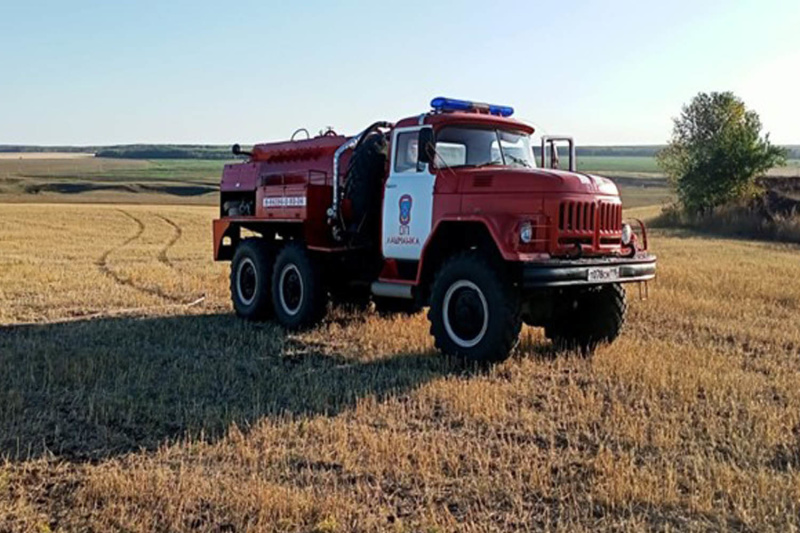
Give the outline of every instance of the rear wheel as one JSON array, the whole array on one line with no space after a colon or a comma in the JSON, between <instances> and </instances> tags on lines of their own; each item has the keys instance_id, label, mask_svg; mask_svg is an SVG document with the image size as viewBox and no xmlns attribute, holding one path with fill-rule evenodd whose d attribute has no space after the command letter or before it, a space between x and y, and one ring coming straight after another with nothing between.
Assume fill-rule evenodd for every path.
<instances>
[{"instance_id":1,"label":"rear wheel","mask_svg":"<svg viewBox=\"0 0 800 533\"><path fill-rule=\"evenodd\" d=\"M237 315L250 320L262 320L270 318L272 314L271 293L272 256L270 248L267 244L259 239L246 239L238 245L231 264L230 285L232 304Z\"/></svg>"},{"instance_id":2,"label":"rear wheel","mask_svg":"<svg viewBox=\"0 0 800 533\"><path fill-rule=\"evenodd\" d=\"M545 335L560 349L576 349L586 356L590 356L599 344L613 342L619 335L624 324L627 309L626 292L620 284L607 284L594 287L580 292L568 293L569 302L566 311L558 315L545 329Z\"/></svg>"},{"instance_id":3,"label":"rear wheel","mask_svg":"<svg viewBox=\"0 0 800 533\"><path fill-rule=\"evenodd\" d=\"M492 266L477 254L471 252L454 256L443 265L434 283L428 316L436 347L445 354L477 362L498 362L506 359L517 341L521 327L519 301L512 289Z\"/></svg>"},{"instance_id":4,"label":"rear wheel","mask_svg":"<svg viewBox=\"0 0 800 533\"><path fill-rule=\"evenodd\" d=\"M327 299L325 290L320 278L319 267L312 260L303 246L296 243L290 243L284 247L278 255L272 276L272 296L274 312L279 323L288 329L297 330L308 328L314 326L324 317L327 306Z\"/></svg>"}]
</instances>

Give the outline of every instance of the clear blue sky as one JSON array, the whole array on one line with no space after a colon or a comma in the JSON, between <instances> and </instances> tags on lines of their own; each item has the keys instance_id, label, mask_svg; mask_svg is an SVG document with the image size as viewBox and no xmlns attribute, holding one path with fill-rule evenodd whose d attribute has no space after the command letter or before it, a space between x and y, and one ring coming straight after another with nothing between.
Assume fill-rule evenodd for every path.
<instances>
[{"instance_id":1,"label":"clear blue sky","mask_svg":"<svg viewBox=\"0 0 800 533\"><path fill-rule=\"evenodd\" d=\"M586 1L556 2L321 1L241 2L181 1L4 1L0 9L0 144L233 143L286 138L298 126L315 131L329 125L350 134L378 119L394 120L426 110L432 96L444 95L513 105L519 117L536 125L540 133L572 133L580 144L640 144L665 142L681 106L699 91L733 90L759 113L774 142L800 144L800 1Z\"/></svg>"}]
</instances>

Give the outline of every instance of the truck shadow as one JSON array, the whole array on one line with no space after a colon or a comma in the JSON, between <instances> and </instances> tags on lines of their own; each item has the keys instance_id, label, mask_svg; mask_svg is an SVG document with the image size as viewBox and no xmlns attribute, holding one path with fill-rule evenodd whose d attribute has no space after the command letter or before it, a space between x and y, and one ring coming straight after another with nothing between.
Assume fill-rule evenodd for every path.
<instances>
[{"instance_id":1,"label":"truck shadow","mask_svg":"<svg viewBox=\"0 0 800 533\"><path fill-rule=\"evenodd\" d=\"M185 437L217 439L234 423L244 429L265 417L333 416L355 405L361 398L372 397L379 401L391 395L402 394L442 375L464 371L454 363L428 353L347 356L329 347L288 336L275 325L246 323L228 314L143 318L113 318L58 324L0 328L0 456L18 460L50 454L71 461L91 461L142 449L151 449Z\"/></svg>"}]
</instances>

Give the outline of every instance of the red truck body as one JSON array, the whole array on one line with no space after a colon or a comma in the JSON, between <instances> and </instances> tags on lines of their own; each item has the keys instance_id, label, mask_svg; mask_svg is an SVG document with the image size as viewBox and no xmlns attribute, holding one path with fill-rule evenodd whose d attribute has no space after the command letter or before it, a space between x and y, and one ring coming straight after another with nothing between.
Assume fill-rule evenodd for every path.
<instances>
[{"instance_id":1,"label":"red truck body","mask_svg":"<svg viewBox=\"0 0 800 533\"><path fill-rule=\"evenodd\" d=\"M247 162L225 165L221 182L220 218L214 221L214 259L233 260L243 228L259 234L278 248L287 241L297 241L324 264L347 264L347 257L356 257L355 262L369 261L357 252L366 253L379 265L366 274L358 268L337 269L337 279L327 278L327 287L357 282L371 286L373 295L412 299L423 305L429 303L437 270L457 248L477 249L502 261L507 273L523 292L574 286L590 287L605 282L649 281L654 275L656 258L647 252L643 225L638 235L623 226L622 205L616 185L608 178L551 168L534 168L533 155L510 151L501 134L525 145L534 128L499 113L487 112L488 107L475 103L471 109L439 109L373 129L387 144L377 195L369 201L379 204L380 236L375 242L348 238L347 227L353 205L341 192L346 188L353 154L366 134L349 138L330 131L315 138L254 145ZM491 147L491 154L502 153L501 164L467 164L472 145L437 139L474 135L490 135L496 131L499 139ZM430 160L408 170L398 170L405 148L427 129L431 139L424 149L431 150ZM438 153L450 150L450 164ZM508 164L521 158L523 164Z\"/></svg>"}]
</instances>

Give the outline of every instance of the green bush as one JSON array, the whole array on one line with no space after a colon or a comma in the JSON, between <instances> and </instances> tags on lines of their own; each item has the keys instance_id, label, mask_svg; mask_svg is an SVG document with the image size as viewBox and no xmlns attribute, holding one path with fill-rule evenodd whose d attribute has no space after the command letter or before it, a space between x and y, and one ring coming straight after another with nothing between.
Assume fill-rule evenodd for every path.
<instances>
[{"instance_id":1,"label":"green bush","mask_svg":"<svg viewBox=\"0 0 800 533\"><path fill-rule=\"evenodd\" d=\"M721 206L754 195L757 190L755 179L774 166L786 163L786 150L771 144L768 135L761 137L761 122L756 112L747 109L743 101L730 92L699 93L688 106L684 106L680 117L675 119L672 137L668 145L657 154L658 164L666 174L677 193L680 208L690 215L703 215Z\"/></svg>"}]
</instances>

